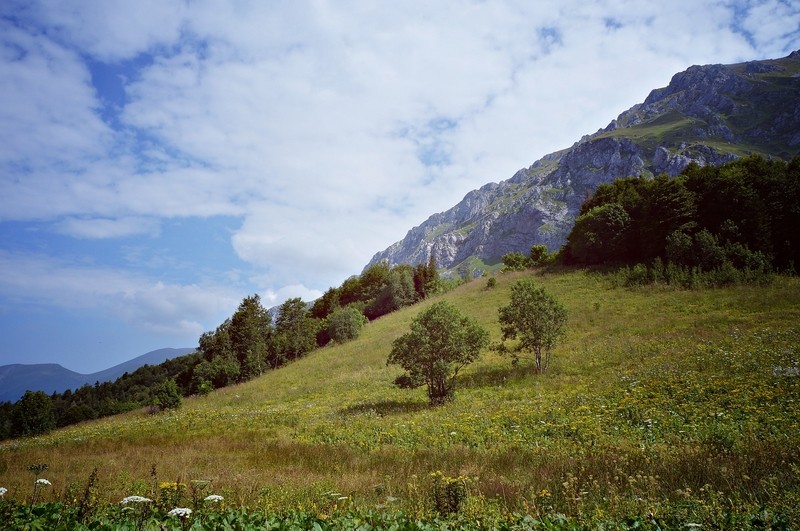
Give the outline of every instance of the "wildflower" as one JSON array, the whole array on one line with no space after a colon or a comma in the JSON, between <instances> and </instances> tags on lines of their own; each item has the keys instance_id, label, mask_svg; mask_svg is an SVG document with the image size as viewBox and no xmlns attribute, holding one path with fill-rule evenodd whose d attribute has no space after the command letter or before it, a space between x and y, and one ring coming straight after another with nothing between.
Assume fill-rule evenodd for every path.
<instances>
[{"instance_id":1,"label":"wildflower","mask_svg":"<svg viewBox=\"0 0 800 531\"><path fill-rule=\"evenodd\" d=\"M4 487L0 487L0 497L2 497L7 493L7 489Z\"/></svg>"},{"instance_id":2,"label":"wildflower","mask_svg":"<svg viewBox=\"0 0 800 531\"><path fill-rule=\"evenodd\" d=\"M220 495L212 494L204 498L205 501L210 502L220 502L224 500L224 497Z\"/></svg>"},{"instance_id":3,"label":"wildflower","mask_svg":"<svg viewBox=\"0 0 800 531\"><path fill-rule=\"evenodd\" d=\"M133 496L129 496L121 500L121 504L125 505L129 503L148 503L153 501L148 498L140 496L135 495Z\"/></svg>"},{"instance_id":4,"label":"wildflower","mask_svg":"<svg viewBox=\"0 0 800 531\"><path fill-rule=\"evenodd\" d=\"M36 480L36 485L51 485L51 483L49 480L42 478Z\"/></svg>"},{"instance_id":5,"label":"wildflower","mask_svg":"<svg viewBox=\"0 0 800 531\"><path fill-rule=\"evenodd\" d=\"M176 516L182 518L187 518L192 514L192 510L188 508L175 508L168 512L168 516Z\"/></svg>"}]
</instances>

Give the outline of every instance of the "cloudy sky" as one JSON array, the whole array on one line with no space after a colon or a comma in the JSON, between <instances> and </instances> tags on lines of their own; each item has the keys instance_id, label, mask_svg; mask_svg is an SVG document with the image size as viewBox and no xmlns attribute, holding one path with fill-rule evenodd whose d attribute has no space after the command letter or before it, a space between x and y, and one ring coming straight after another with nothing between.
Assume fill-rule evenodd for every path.
<instances>
[{"instance_id":1,"label":"cloudy sky","mask_svg":"<svg viewBox=\"0 0 800 531\"><path fill-rule=\"evenodd\" d=\"M193 1L143 0L1 1L0 10L0 364L56 362L79 372L95 372L157 348L195 346L201 332L214 329L247 294L257 293L271 306L297 295L308 301L362 269L374 254L398 240L432 214L452 207L471 189L511 177L515 171L601 127L691 65L781 57L800 47L800 6L791 0L558 1Z\"/></svg>"}]
</instances>

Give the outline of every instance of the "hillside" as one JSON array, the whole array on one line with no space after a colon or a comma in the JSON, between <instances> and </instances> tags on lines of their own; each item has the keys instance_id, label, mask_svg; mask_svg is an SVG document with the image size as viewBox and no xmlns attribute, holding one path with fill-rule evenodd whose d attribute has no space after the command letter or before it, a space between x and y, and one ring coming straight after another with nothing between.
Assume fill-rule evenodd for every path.
<instances>
[{"instance_id":1,"label":"hillside","mask_svg":"<svg viewBox=\"0 0 800 531\"><path fill-rule=\"evenodd\" d=\"M411 229L404 239L375 254L369 265L386 260L390 265L426 263L432 255L440 267L478 274L499 263L504 254L515 251L527 254L533 244L545 244L551 252L558 250L564 242L581 205L599 185L621 177L635 176L676 175L690 163L718 165L748 154L756 154L788 160L800 153L800 50L784 58L731 65L694 66L674 76L667 87L653 90L644 102L623 113L602 130L584 137L569 148L547 155L505 181L488 184L467 194L461 202L446 212L434 214L420 225Z\"/></svg>"},{"instance_id":2,"label":"hillside","mask_svg":"<svg viewBox=\"0 0 800 531\"><path fill-rule=\"evenodd\" d=\"M798 525L800 420L795 413L800 394L799 362L800 280L778 276L772 285L686 291L657 287L630 290L612 287L609 277L583 271L502 274L493 290L481 279L369 323L357 341L322 349L252 381L187 400L180 410L154 416L138 411L0 445L0 484L10 488L8 496L20 499L29 494L27 464L48 463L47 478L54 484L44 495L54 500L69 486L80 490L95 466L102 498L112 504L131 494L158 496L157 482L203 480L232 503L280 511L299 507L322 515L347 507L397 508L415 514L432 510L431 473L464 478L470 502L463 510L475 515L510 510L536 515L561 513L591 523L594 518L657 515L677 527L697 520L724 523L725 515L779 514ZM391 384L400 369L385 364L393 339L406 332L411 319L426 305L444 298L488 328L494 341L500 340L496 309L507 302L511 285L519 277L530 274L569 309L568 337L555 351L550 373L538 376L490 352L464 371L454 403L430 410L423 390L400 390Z\"/></svg>"},{"instance_id":3,"label":"hillside","mask_svg":"<svg viewBox=\"0 0 800 531\"><path fill-rule=\"evenodd\" d=\"M43 391L48 394L55 392L60 393L69 389L73 390L87 384L91 385L115 380L127 372L132 372L145 365L158 365L166 360L186 354L195 350L194 348L166 348L152 351L107 369L89 374L81 374L65 368L58 364L16 364L0 366L0 402L6 401L15 402L28 390L35 391Z\"/></svg>"}]
</instances>

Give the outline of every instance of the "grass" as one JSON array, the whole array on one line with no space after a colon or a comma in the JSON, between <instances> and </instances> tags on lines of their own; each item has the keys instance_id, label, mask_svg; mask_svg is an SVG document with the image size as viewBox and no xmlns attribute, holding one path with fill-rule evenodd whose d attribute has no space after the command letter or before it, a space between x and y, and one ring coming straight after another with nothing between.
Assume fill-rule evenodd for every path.
<instances>
[{"instance_id":1,"label":"grass","mask_svg":"<svg viewBox=\"0 0 800 531\"><path fill-rule=\"evenodd\" d=\"M23 501L30 495L33 478L25 466L44 462L52 485L38 494L43 501L73 502L90 472L97 466L98 502L116 504L126 495L157 495L157 483L205 480L232 505L277 512L300 510L318 515L343 510L395 510L421 515L436 512L431 473L464 480L466 500L460 512L474 520L488 514L526 514L545 519L560 514L585 525L651 516L672 524L702 521L733 527L755 516L800 524L800 327L800 279L779 277L771 285L685 291L655 286L633 289L611 288L607 276L583 271L498 274L497 288L487 289L485 279L474 280L443 296L483 324L498 341L497 307L508 303L510 286L517 279L531 274L570 311L567 339L555 350L549 374L537 375L489 352L463 372L455 401L437 409L427 408L424 390L399 390L391 384L400 369L385 364L393 339L406 332L413 316L436 298L369 323L357 341L318 350L307 357L249 383L184 401L181 410L153 416L139 411L59 430L47 436L6 442L0 448L0 485L9 489L5 499Z\"/></svg>"}]
</instances>

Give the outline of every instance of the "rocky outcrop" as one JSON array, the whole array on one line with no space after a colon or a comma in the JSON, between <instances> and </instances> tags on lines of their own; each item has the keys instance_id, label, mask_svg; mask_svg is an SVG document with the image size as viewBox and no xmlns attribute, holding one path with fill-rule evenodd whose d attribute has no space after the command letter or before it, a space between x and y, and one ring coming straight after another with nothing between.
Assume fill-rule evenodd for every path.
<instances>
[{"instance_id":1,"label":"rocky outcrop","mask_svg":"<svg viewBox=\"0 0 800 531\"><path fill-rule=\"evenodd\" d=\"M546 156L502 183L491 183L470 192L452 209L435 215L409 231L405 238L374 256L369 265L384 260L393 265L402 263L415 264L427 262L432 255L441 268L453 269L466 262L496 263L504 254L514 251L527 253L533 244L542 244L555 251L564 243L582 203L602 184L626 176L678 175L689 163L719 165L751 152L784 158L800 155L800 57L798 51L783 59L728 65L694 66L674 76L667 87L652 91L643 103L634 106L595 134L586 136L570 148Z\"/></svg>"}]
</instances>

